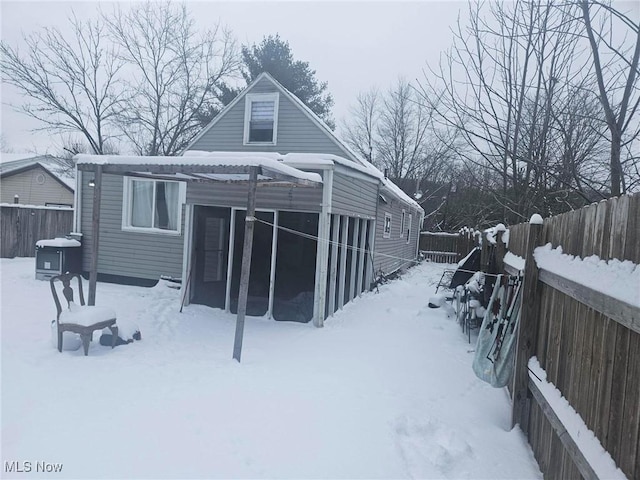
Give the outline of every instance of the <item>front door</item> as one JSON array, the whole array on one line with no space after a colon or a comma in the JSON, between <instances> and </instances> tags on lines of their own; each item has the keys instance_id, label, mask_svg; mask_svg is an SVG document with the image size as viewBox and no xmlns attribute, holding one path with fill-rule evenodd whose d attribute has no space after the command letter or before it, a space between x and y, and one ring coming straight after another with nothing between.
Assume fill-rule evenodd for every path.
<instances>
[{"instance_id":1,"label":"front door","mask_svg":"<svg viewBox=\"0 0 640 480\"><path fill-rule=\"evenodd\" d=\"M193 303L202 304L217 308L225 308L225 302L230 228L231 208L196 206L194 211L195 225L195 267Z\"/></svg>"}]
</instances>

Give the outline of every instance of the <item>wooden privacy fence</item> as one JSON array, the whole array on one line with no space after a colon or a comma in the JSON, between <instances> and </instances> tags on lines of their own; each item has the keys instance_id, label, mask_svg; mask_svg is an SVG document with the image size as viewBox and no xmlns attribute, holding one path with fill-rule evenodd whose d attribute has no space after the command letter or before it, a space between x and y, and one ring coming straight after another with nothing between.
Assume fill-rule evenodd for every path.
<instances>
[{"instance_id":1,"label":"wooden privacy fence","mask_svg":"<svg viewBox=\"0 0 640 480\"><path fill-rule=\"evenodd\" d=\"M27 207L19 204L13 205L0 205L1 239L0 254L1 258L25 257L35 257L35 245L38 240L64 236L72 231L73 221L73 209L56 207Z\"/></svg>"},{"instance_id":2,"label":"wooden privacy fence","mask_svg":"<svg viewBox=\"0 0 640 480\"><path fill-rule=\"evenodd\" d=\"M420 252L424 255L427 260L438 263L456 263L469 253L475 246L475 238L472 230L466 230L456 233L432 232L421 232L419 246Z\"/></svg>"},{"instance_id":3,"label":"wooden privacy fence","mask_svg":"<svg viewBox=\"0 0 640 480\"><path fill-rule=\"evenodd\" d=\"M525 258L523 302L512 389L513 403L513 422L518 423L525 432L545 478L599 478L597 470L573 439L552 405L545 398L528 368L529 357L536 356L550 383L556 387L589 428L625 475L631 479L640 478L640 308L585 286L577 279L566 278L537 267L532 254L535 247L549 243L554 247L562 246L563 252L584 258L595 254L604 260L618 259L640 264L640 194L615 198L547 219L540 225L521 224L510 228L509 251ZM505 270L512 274L514 269L506 265Z\"/></svg>"}]
</instances>

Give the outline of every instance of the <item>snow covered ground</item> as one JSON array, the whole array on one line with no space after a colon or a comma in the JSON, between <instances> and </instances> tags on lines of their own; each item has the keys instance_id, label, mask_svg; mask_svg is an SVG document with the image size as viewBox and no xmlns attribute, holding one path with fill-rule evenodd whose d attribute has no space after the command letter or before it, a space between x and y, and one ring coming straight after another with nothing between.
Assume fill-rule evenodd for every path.
<instances>
[{"instance_id":1,"label":"snow covered ground","mask_svg":"<svg viewBox=\"0 0 640 480\"><path fill-rule=\"evenodd\" d=\"M97 304L113 306L121 319L140 326L142 341L112 349L99 345L97 333L86 358L81 350L59 353L51 345L49 323L56 313L47 282L34 280L34 259L1 259L2 434L2 477L10 478L39 477L35 462L62 463L62 471L51 478L473 478L543 478L520 429L509 430L510 408L506 392L479 381L471 370L471 347L453 319L448 319L443 310L426 307L445 265L422 264L395 281L350 303L318 330L309 324L283 323L248 317L241 365L231 359L236 317L196 304L179 312L179 292L162 284L150 289L98 283ZM31 473L7 473L7 462L30 462Z\"/></svg>"}]
</instances>

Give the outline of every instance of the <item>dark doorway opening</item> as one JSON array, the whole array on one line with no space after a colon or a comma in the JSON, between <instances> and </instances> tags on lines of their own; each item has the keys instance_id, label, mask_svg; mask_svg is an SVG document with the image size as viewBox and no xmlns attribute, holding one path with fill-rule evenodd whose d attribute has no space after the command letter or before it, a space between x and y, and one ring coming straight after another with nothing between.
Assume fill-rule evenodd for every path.
<instances>
[{"instance_id":1,"label":"dark doorway opening","mask_svg":"<svg viewBox=\"0 0 640 480\"><path fill-rule=\"evenodd\" d=\"M357 260L357 254L354 249L354 245L356 244L355 233L355 223L359 219L350 218L347 237L346 262L346 268L343 274L345 277L345 287L344 291L343 304L350 302L352 264Z\"/></svg>"},{"instance_id":2,"label":"dark doorway opening","mask_svg":"<svg viewBox=\"0 0 640 480\"><path fill-rule=\"evenodd\" d=\"M228 259L230 223L231 212L230 208L195 206L194 210L195 226L195 253L194 266L195 270L192 303L202 304L217 308L225 308L226 284L228 265Z\"/></svg>"},{"instance_id":3,"label":"dark doorway opening","mask_svg":"<svg viewBox=\"0 0 640 480\"><path fill-rule=\"evenodd\" d=\"M255 221L251 263L247 307L246 314L252 316L262 316L267 313L269 304L269 293L273 231L274 212L256 212L255 216L259 221ZM236 315L238 300L244 240L246 210L237 210L235 214L233 262L231 284L230 311Z\"/></svg>"},{"instance_id":4,"label":"dark doorway opening","mask_svg":"<svg viewBox=\"0 0 640 480\"><path fill-rule=\"evenodd\" d=\"M314 213L288 212L280 211L278 215L278 233L273 312L273 318L277 320L304 322L309 322L313 316L317 243L319 215Z\"/></svg>"}]
</instances>

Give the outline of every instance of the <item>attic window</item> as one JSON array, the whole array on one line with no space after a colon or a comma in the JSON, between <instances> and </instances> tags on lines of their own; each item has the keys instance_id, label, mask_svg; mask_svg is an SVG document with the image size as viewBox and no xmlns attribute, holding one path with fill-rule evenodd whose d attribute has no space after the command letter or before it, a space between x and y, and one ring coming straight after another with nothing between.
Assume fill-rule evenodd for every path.
<instances>
[{"instance_id":1,"label":"attic window","mask_svg":"<svg viewBox=\"0 0 640 480\"><path fill-rule=\"evenodd\" d=\"M277 136L278 101L279 97L278 93L271 93L267 94L254 94L245 96L244 144L268 144L275 145Z\"/></svg>"}]
</instances>

